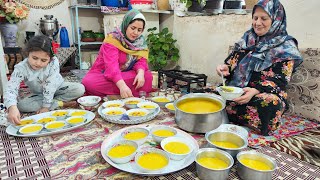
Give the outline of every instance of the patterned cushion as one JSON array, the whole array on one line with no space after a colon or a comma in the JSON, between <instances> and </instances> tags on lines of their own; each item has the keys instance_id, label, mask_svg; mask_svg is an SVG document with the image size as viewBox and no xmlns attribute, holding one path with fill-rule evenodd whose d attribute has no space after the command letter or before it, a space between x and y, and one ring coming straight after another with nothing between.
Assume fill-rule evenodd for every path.
<instances>
[{"instance_id":1,"label":"patterned cushion","mask_svg":"<svg viewBox=\"0 0 320 180\"><path fill-rule=\"evenodd\" d=\"M298 67L296 72L293 75L288 87L289 113L294 114L301 116L310 120L314 120L320 123L320 48L309 48L305 49L299 49L304 59L303 63Z\"/></svg>"}]
</instances>

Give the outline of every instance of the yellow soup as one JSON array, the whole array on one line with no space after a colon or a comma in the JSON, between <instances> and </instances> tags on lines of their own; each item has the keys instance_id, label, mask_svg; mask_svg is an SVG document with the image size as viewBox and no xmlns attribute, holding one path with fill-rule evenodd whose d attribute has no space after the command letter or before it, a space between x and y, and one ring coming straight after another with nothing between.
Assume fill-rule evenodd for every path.
<instances>
[{"instance_id":1,"label":"yellow soup","mask_svg":"<svg viewBox=\"0 0 320 180\"><path fill-rule=\"evenodd\" d=\"M75 112L74 112L70 115L73 116L83 116L87 113L84 111L77 111Z\"/></svg>"},{"instance_id":2,"label":"yellow soup","mask_svg":"<svg viewBox=\"0 0 320 180\"><path fill-rule=\"evenodd\" d=\"M197 114L211 113L219 111L222 107L221 103L215 100L210 99L206 98L193 98L191 99L187 99L182 101L177 104L178 108L183 111L188 113Z\"/></svg>"},{"instance_id":3,"label":"yellow soup","mask_svg":"<svg viewBox=\"0 0 320 180\"><path fill-rule=\"evenodd\" d=\"M129 113L129 116L137 116L137 117L141 116L145 116L147 114L145 112L139 111L135 111L137 112L133 112Z\"/></svg>"},{"instance_id":4,"label":"yellow soup","mask_svg":"<svg viewBox=\"0 0 320 180\"><path fill-rule=\"evenodd\" d=\"M67 121L71 124L76 124L81 123L85 120L82 118L73 118Z\"/></svg>"},{"instance_id":5,"label":"yellow soup","mask_svg":"<svg viewBox=\"0 0 320 180\"><path fill-rule=\"evenodd\" d=\"M136 148L134 146L127 144L121 144L123 145L119 145L111 148L108 153L109 156L115 158L120 158L128 156L133 153L135 152Z\"/></svg>"},{"instance_id":6,"label":"yellow soup","mask_svg":"<svg viewBox=\"0 0 320 180\"><path fill-rule=\"evenodd\" d=\"M161 129L163 130L159 129L161 130L157 130L153 132L154 135L163 137L167 137L174 136L174 132L170 131L171 130L167 130Z\"/></svg>"},{"instance_id":7,"label":"yellow soup","mask_svg":"<svg viewBox=\"0 0 320 180\"><path fill-rule=\"evenodd\" d=\"M65 111L58 111L56 112L55 112L51 115L54 116L64 116L68 113Z\"/></svg>"},{"instance_id":8,"label":"yellow soup","mask_svg":"<svg viewBox=\"0 0 320 180\"><path fill-rule=\"evenodd\" d=\"M109 111L105 114L110 115L120 115L124 113L122 111L112 110L110 111Z\"/></svg>"},{"instance_id":9,"label":"yellow soup","mask_svg":"<svg viewBox=\"0 0 320 180\"><path fill-rule=\"evenodd\" d=\"M45 117L47 118L43 118L39 120L38 119L38 123L45 124L51 122L55 120L55 118L49 117Z\"/></svg>"},{"instance_id":10,"label":"yellow soup","mask_svg":"<svg viewBox=\"0 0 320 180\"><path fill-rule=\"evenodd\" d=\"M203 166L207 168L214 169L224 169L228 167L228 164L224 161L218 158L212 157L202 157L198 159L199 164L201 164Z\"/></svg>"},{"instance_id":11,"label":"yellow soup","mask_svg":"<svg viewBox=\"0 0 320 180\"><path fill-rule=\"evenodd\" d=\"M120 107L122 105L118 104L111 104L107 105L107 107Z\"/></svg>"},{"instance_id":12,"label":"yellow soup","mask_svg":"<svg viewBox=\"0 0 320 180\"><path fill-rule=\"evenodd\" d=\"M147 135L146 133L142 132L131 132L127 134L124 136L125 139L130 140L138 140L146 137Z\"/></svg>"},{"instance_id":13,"label":"yellow soup","mask_svg":"<svg viewBox=\"0 0 320 180\"><path fill-rule=\"evenodd\" d=\"M27 119L25 120L21 120L21 123L17 126L23 126L29 124L31 124L35 121L32 119Z\"/></svg>"},{"instance_id":14,"label":"yellow soup","mask_svg":"<svg viewBox=\"0 0 320 180\"><path fill-rule=\"evenodd\" d=\"M190 151L189 147L185 144L180 142L171 142L167 143L164 147L165 150L175 154L186 154Z\"/></svg>"},{"instance_id":15,"label":"yellow soup","mask_svg":"<svg viewBox=\"0 0 320 180\"><path fill-rule=\"evenodd\" d=\"M158 153L149 153L142 155L138 160L138 164L142 167L146 169L155 170L160 169L168 165L168 161L166 157Z\"/></svg>"},{"instance_id":16,"label":"yellow soup","mask_svg":"<svg viewBox=\"0 0 320 180\"><path fill-rule=\"evenodd\" d=\"M156 107L152 105L143 105L142 108L150 109L154 109Z\"/></svg>"},{"instance_id":17,"label":"yellow soup","mask_svg":"<svg viewBox=\"0 0 320 180\"><path fill-rule=\"evenodd\" d=\"M62 122L56 122L51 124L50 124L46 126L46 128L51 129L58 129L63 127L66 125Z\"/></svg>"},{"instance_id":18,"label":"yellow soup","mask_svg":"<svg viewBox=\"0 0 320 180\"><path fill-rule=\"evenodd\" d=\"M41 126L37 125L38 126L34 126L26 127L22 129L21 128L21 133L26 134L34 133L39 131L43 128Z\"/></svg>"},{"instance_id":19,"label":"yellow soup","mask_svg":"<svg viewBox=\"0 0 320 180\"><path fill-rule=\"evenodd\" d=\"M261 161L257 160L250 159L246 158L242 158L240 161L243 165L244 163L244 165L256 170L271 170L271 167L269 166L265 163Z\"/></svg>"},{"instance_id":20,"label":"yellow soup","mask_svg":"<svg viewBox=\"0 0 320 180\"><path fill-rule=\"evenodd\" d=\"M127 101L126 104L138 104L139 102L140 101L132 100L131 101Z\"/></svg>"},{"instance_id":21,"label":"yellow soup","mask_svg":"<svg viewBox=\"0 0 320 180\"><path fill-rule=\"evenodd\" d=\"M159 102L170 102L170 100L166 98L155 98L154 101Z\"/></svg>"},{"instance_id":22,"label":"yellow soup","mask_svg":"<svg viewBox=\"0 0 320 180\"><path fill-rule=\"evenodd\" d=\"M168 106L167 104L167 108L171 110L175 110L174 105L173 104L169 104Z\"/></svg>"},{"instance_id":23,"label":"yellow soup","mask_svg":"<svg viewBox=\"0 0 320 180\"><path fill-rule=\"evenodd\" d=\"M228 148L233 149L238 148L241 147L236 144L231 142L225 141L211 141L214 145L224 148Z\"/></svg>"}]
</instances>

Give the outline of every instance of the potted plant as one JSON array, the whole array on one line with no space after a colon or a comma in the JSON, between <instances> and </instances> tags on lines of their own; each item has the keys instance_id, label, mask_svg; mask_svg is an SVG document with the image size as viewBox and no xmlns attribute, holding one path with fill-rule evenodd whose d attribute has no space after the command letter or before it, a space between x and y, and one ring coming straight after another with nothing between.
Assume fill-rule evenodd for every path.
<instances>
[{"instance_id":1,"label":"potted plant","mask_svg":"<svg viewBox=\"0 0 320 180\"><path fill-rule=\"evenodd\" d=\"M181 3L185 3L187 8L188 8L188 11L197 12L201 12L203 8L206 4L206 0L180 0Z\"/></svg>"},{"instance_id":2,"label":"potted plant","mask_svg":"<svg viewBox=\"0 0 320 180\"><path fill-rule=\"evenodd\" d=\"M179 53L179 49L176 47L175 42L178 40L173 39L173 34L169 32L168 28L164 28L163 30L158 33L154 33L157 29L155 26L154 28L150 28L147 30L149 33L147 37L147 42L149 50L149 57L148 62L152 70L157 71L162 69L166 67L169 63L178 61L180 57Z\"/></svg>"}]
</instances>

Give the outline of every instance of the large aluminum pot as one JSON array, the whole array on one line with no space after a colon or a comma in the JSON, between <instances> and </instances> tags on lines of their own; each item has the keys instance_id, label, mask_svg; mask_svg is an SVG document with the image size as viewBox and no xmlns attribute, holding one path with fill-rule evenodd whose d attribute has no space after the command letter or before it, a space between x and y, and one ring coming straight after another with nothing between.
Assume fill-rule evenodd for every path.
<instances>
[{"instance_id":1,"label":"large aluminum pot","mask_svg":"<svg viewBox=\"0 0 320 180\"><path fill-rule=\"evenodd\" d=\"M178 99L174 102L175 112L175 120L178 126L182 129L190 132L199 133L205 133L209 131L213 130L217 128L222 124L229 123L227 115L225 111L226 101L220 96L215 94L201 93L192 93L183 96ZM183 101L189 99L195 99L198 98L206 98L215 100L221 103L222 107L221 110L216 112L204 114L196 114L185 112L179 109L178 104Z\"/></svg>"}]
</instances>

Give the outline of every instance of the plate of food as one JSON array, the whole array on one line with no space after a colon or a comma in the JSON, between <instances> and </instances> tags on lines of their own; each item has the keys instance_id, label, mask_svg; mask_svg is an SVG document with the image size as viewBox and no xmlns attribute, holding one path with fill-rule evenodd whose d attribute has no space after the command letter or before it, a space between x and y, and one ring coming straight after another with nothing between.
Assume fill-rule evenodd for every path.
<instances>
[{"instance_id":1,"label":"plate of food","mask_svg":"<svg viewBox=\"0 0 320 180\"><path fill-rule=\"evenodd\" d=\"M95 114L92 112L84 110L73 109L61 110L52 111L31 116L21 119L22 125L16 125L10 124L6 129L7 134L20 137L37 137L57 134L65 132L72 130L89 123L95 118Z\"/></svg>"},{"instance_id":2,"label":"plate of food","mask_svg":"<svg viewBox=\"0 0 320 180\"><path fill-rule=\"evenodd\" d=\"M131 173L146 176L156 176L163 175L182 170L194 162L196 153L199 150L199 146L196 140L190 135L182 130L167 126L159 125L137 125L135 126L131 126L114 132L107 137L103 142L101 146L101 154L108 164L120 170ZM153 162L156 157L157 163ZM181 150L184 152L179 152Z\"/></svg>"},{"instance_id":3,"label":"plate of food","mask_svg":"<svg viewBox=\"0 0 320 180\"><path fill-rule=\"evenodd\" d=\"M143 123L149 121L153 119L160 113L160 109L159 105L150 101L144 101L137 103L136 107L133 108L117 107L112 106L108 107L107 105L103 104L98 108L98 114L105 120L112 123L119 124L138 124ZM119 103L119 100L114 100L114 104ZM108 105L113 104L113 102L112 101L108 101Z\"/></svg>"}]
</instances>

